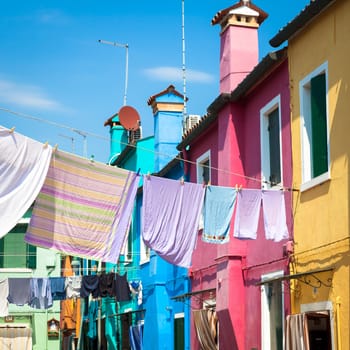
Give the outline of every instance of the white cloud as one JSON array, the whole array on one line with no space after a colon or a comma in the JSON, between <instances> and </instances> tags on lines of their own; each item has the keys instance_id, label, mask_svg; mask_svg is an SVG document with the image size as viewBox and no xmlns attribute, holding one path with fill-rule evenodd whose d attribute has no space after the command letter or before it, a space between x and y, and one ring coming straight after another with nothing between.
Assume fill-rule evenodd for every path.
<instances>
[{"instance_id":1,"label":"white cloud","mask_svg":"<svg viewBox=\"0 0 350 350\"><path fill-rule=\"evenodd\" d=\"M13 105L18 105L24 107L37 108L45 110L62 110L63 106L58 102L46 96L46 95L39 87L30 85L25 85L19 84L6 80L0 80L0 99L3 103L7 103Z\"/></svg>"},{"instance_id":2,"label":"white cloud","mask_svg":"<svg viewBox=\"0 0 350 350\"><path fill-rule=\"evenodd\" d=\"M165 66L163 67L157 67L145 69L144 72L149 78L156 80L170 82L179 82L183 81L183 72L181 68L175 67L169 67ZM186 80L190 82L205 83L210 83L215 81L214 76L204 72L188 69L186 69L185 74Z\"/></svg>"},{"instance_id":3,"label":"white cloud","mask_svg":"<svg viewBox=\"0 0 350 350\"><path fill-rule=\"evenodd\" d=\"M42 10L37 12L36 17L39 22L47 24L60 24L65 23L68 21L68 17L61 11L56 9L45 9L47 10Z\"/></svg>"}]
</instances>

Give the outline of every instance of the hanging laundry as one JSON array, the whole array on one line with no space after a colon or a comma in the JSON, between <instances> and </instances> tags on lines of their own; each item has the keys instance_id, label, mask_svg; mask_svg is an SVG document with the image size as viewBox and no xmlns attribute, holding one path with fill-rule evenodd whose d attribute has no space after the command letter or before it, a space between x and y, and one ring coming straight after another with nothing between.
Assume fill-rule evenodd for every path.
<instances>
[{"instance_id":1,"label":"hanging laundry","mask_svg":"<svg viewBox=\"0 0 350 350\"><path fill-rule=\"evenodd\" d=\"M100 275L99 286L99 294L101 297L105 297L109 296L110 297L116 297L114 277L115 274L112 272L109 273L103 273Z\"/></svg>"},{"instance_id":2,"label":"hanging laundry","mask_svg":"<svg viewBox=\"0 0 350 350\"><path fill-rule=\"evenodd\" d=\"M99 295L99 276L97 275L84 275L82 278L81 288L80 293L80 297L83 298L87 297L91 294L93 298L97 298Z\"/></svg>"},{"instance_id":3,"label":"hanging laundry","mask_svg":"<svg viewBox=\"0 0 350 350\"><path fill-rule=\"evenodd\" d=\"M51 308L53 304L51 287L51 283L50 283L48 278L31 278L30 283L31 295L31 299L29 303L29 304L32 308L39 309L46 309Z\"/></svg>"},{"instance_id":4,"label":"hanging laundry","mask_svg":"<svg viewBox=\"0 0 350 350\"><path fill-rule=\"evenodd\" d=\"M207 186L206 188L203 211L204 215L204 226L202 236L202 240L209 243L228 243L230 226L237 194L237 190L233 188L216 186Z\"/></svg>"},{"instance_id":5,"label":"hanging laundry","mask_svg":"<svg viewBox=\"0 0 350 350\"><path fill-rule=\"evenodd\" d=\"M65 278L63 277L51 277L49 278L51 285L52 300L64 300L66 297L65 282Z\"/></svg>"},{"instance_id":6,"label":"hanging laundry","mask_svg":"<svg viewBox=\"0 0 350 350\"><path fill-rule=\"evenodd\" d=\"M142 350L143 348L143 326L142 324L138 324L140 325L130 326L129 332L130 340L130 345L132 350Z\"/></svg>"},{"instance_id":7,"label":"hanging laundry","mask_svg":"<svg viewBox=\"0 0 350 350\"><path fill-rule=\"evenodd\" d=\"M127 272L123 275L115 274L114 287L115 288L116 300L120 302L124 301L128 301L131 300L131 293L127 279Z\"/></svg>"},{"instance_id":8,"label":"hanging laundry","mask_svg":"<svg viewBox=\"0 0 350 350\"><path fill-rule=\"evenodd\" d=\"M10 278L9 281L9 293L7 298L9 302L9 303L19 305L17 306L22 306L30 303L31 297L30 280L32 279L28 278Z\"/></svg>"},{"instance_id":9,"label":"hanging laundry","mask_svg":"<svg viewBox=\"0 0 350 350\"><path fill-rule=\"evenodd\" d=\"M8 303L9 305L7 298L9 294L9 289L8 278L5 278L0 280L0 317L3 317L8 316Z\"/></svg>"},{"instance_id":10,"label":"hanging laundry","mask_svg":"<svg viewBox=\"0 0 350 350\"><path fill-rule=\"evenodd\" d=\"M0 126L0 219L1 223L0 228L0 238L7 234L18 222L23 216L33 203L44 183L49 166L53 148L49 145L45 146L41 143L10 130Z\"/></svg>"},{"instance_id":11,"label":"hanging laundry","mask_svg":"<svg viewBox=\"0 0 350 350\"><path fill-rule=\"evenodd\" d=\"M52 158L46 180L34 206L32 218L25 237L25 241L30 244L59 251L66 254L85 257L106 262L117 263L124 237L129 228L130 220L139 179L137 174L126 170L91 161L60 151L56 151Z\"/></svg>"},{"instance_id":12,"label":"hanging laundry","mask_svg":"<svg viewBox=\"0 0 350 350\"><path fill-rule=\"evenodd\" d=\"M77 299L75 298L80 298L80 294L82 278L81 276L67 276L65 279L66 294L66 298L70 299L72 298Z\"/></svg>"},{"instance_id":13,"label":"hanging laundry","mask_svg":"<svg viewBox=\"0 0 350 350\"><path fill-rule=\"evenodd\" d=\"M278 242L284 239L288 239L289 235L287 226L286 222L285 201L284 192L280 190L262 190L262 197L263 211L265 234L266 239L271 240Z\"/></svg>"},{"instance_id":14,"label":"hanging laundry","mask_svg":"<svg viewBox=\"0 0 350 350\"><path fill-rule=\"evenodd\" d=\"M143 300L143 291L142 282L141 280L139 281L131 281L129 284L130 289L132 296L133 297L137 297L137 304L140 306L142 304Z\"/></svg>"},{"instance_id":15,"label":"hanging laundry","mask_svg":"<svg viewBox=\"0 0 350 350\"><path fill-rule=\"evenodd\" d=\"M160 256L167 261L172 264L188 268L191 264L192 253L196 243L200 214L202 209L205 191L204 185L173 180L152 176L148 176L144 178L143 189L142 226L142 234L145 244L152 249Z\"/></svg>"},{"instance_id":16,"label":"hanging laundry","mask_svg":"<svg viewBox=\"0 0 350 350\"><path fill-rule=\"evenodd\" d=\"M238 238L247 239L256 239L257 235L257 231L260 212L262 194L260 189L240 189L237 195L236 213L235 217L234 232L234 237Z\"/></svg>"}]
</instances>

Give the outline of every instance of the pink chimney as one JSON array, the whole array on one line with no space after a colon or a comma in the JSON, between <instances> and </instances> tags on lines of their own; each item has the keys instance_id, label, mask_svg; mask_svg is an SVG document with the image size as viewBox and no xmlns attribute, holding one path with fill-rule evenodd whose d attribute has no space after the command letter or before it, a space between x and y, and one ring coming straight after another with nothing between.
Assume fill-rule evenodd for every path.
<instances>
[{"instance_id":1,"label":"pink chimney","mask_svg":"<svg viewBox=\"0 0 350 350\"><path fill-rule=\"evenodd\" d=\"M220 24L221 28L220 37L221 37L220 50L220 93L229 93L237 87L237 86L252 70L258 63L259 59L258 44L258 29L261 23L265 20L268 15L263 11L248 0L243 0L230 7L220 11L216 14L212 20L212 25Z\"/></svg>"}]
</instances>

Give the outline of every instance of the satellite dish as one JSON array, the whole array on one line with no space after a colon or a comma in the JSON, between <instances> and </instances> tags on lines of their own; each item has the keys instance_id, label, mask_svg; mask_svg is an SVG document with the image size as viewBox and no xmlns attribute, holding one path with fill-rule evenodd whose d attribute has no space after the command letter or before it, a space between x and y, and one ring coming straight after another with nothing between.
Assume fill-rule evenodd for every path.
<instances>
[{"instance_id":1,"label":"satellite dish","mask_svg":"<svg viewBox=\"0 0 350 350\"><path fill-rule=\"evenodd\" d=\"M139 129L140 127L140 118L138 113L136 109L130 106L124 106L122 107L121 107L118 113L120 124L127 130L132 130L134 131Z\"/></svg>"}]
</instances>

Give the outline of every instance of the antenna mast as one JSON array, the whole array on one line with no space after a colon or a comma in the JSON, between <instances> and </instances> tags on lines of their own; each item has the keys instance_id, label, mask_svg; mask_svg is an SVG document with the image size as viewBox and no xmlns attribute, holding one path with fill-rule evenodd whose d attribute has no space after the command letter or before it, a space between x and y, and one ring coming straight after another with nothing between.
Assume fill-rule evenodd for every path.
<instances>
[{"instance_id":1,"label":"antenna mast","mask_svg":"<svg viewBox=\"0 0 350 350\"><path fill-rule=\"evenodd\" d=\"M185 131L186 119L187 114L186 91L186 74L185 53L185 9L184 0L182 0L182 66L183 86L184 105L183 112L183 131Z\"/></svg>"}]
</instances>

